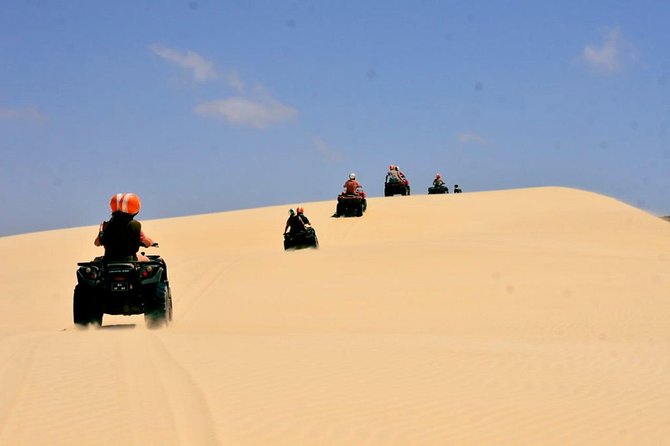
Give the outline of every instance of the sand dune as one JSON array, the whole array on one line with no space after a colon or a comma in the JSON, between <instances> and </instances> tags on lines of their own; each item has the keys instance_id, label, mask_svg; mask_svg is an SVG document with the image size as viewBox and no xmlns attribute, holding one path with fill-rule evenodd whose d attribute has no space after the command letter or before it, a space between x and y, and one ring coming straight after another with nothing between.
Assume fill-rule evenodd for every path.
<instances>
[{"instance_id":1,"label":"sand dune","mask_svg":"<svg viewBox=\"0 0 670 446\"><path fill-rule=\"evenodd\" d=\"M670 226L665 221L610 198L588 192L562 188L536 188L454 195L371 198L364 218L331 218L335 202L303 203L319 235L320 249L283 252L281 235L288 205L143 222L146 232L159 241L170 270L176 320L165 330L146 330L141 316L106 316L99 330L76 330L72 324L71 303L76 264L101 253L92 243L97 227L85 227L0 238L0 445L130 444L135 445L362 445L366 444L543 445L658 445L670 442Z\"/></svg>"}]
</instances>

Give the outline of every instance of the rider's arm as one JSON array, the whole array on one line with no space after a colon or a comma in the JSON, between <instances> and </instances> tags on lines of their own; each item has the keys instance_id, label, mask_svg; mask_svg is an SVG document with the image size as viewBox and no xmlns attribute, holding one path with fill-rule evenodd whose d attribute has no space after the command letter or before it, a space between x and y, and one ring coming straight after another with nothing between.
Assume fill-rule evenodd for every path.
<instances>
[{"instance_id":1,"label":"rider's arm","mask_svg":"<svg viewBox=\"0 0 670 446\"><path fill-rule=\"evenodd\" d=\"M98 246L102 246L102 242L101 239L103 234L104 224L105 223L101 223L100 225L98 234L94 242L94 245L100 247Z\"/></svg>"},{"instance_id":2,"label":"rider's arm","mask_svg":"<svg viewBox=\"0 0 670 446\"><path fill-rule=\"evenodd\" d=\"M143 232L140 232L140 242L143 246L148 247L152 246L154 243L153 239L152 239L144 234Z\"/></svg>"}]
</instances>

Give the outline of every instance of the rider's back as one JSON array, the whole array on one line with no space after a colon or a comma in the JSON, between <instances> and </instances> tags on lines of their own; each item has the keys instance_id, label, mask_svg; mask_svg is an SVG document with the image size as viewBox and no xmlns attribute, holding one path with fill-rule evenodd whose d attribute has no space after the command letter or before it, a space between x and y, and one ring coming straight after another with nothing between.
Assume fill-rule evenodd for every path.
<instances>
[{"instance_id":1,"label":"rider's back","mask_svg":"<svg viewBox=\"0 0 670 446\"><path fill-rule=\"evenodd\" d=\"M136 254L141 243L141 225L139 221L134 220L132 215L123 213L114 213L109 221L104 224L103 230L100 239L101 243L105 248L104 260L137 260Z\"/></svg>"},{"instance_id":2,"label":"rider's back","mask_svg":"<svg viewBox=\"0 0 670 446\"><path fill-rule=\"evenodd\" d=\"M344 185L346 195L347 194L356 194L361 186L360 185L356 180L352 179L349 179Z\"/></svg>"},{"instance_id":3,"label":"rider's back","mask_svg":"<svg viewBox=\"0 0 670 446\"><path fill-rule=\"evenodd\" d=\"M386 178L386 182L389 183L397 183L401 182L401 178L398 171L394 170L390 170L387 174Z\"/></svg>"}]
</instances>

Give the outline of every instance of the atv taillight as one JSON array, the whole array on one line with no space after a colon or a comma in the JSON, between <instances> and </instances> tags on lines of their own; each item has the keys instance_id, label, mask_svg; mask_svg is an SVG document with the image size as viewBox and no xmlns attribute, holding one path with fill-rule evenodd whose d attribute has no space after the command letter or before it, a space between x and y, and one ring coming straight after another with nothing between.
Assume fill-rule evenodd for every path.
<instances>
[{"instance_id":1,"label":"atv taillight","mask_svg":"<svg viewBox=\"0 0 670 446\"><path fill-rule=\"evenodd\" d=\"M96 279L98 276L98 269L94 267L88 266L86 267L82 267L80 271L83 273L82 275L91 280Z\"/></svg>"},{"instance_id":2,"label":"atv taillight","mask_svg":"<svg viewBox=\"0 0 670 446\"><path fill-rule=\"evenodd\" d=\"M153 267L154 266L148 265L142 269L141 274L142 277L145 278L152 276L155 272L155 271Z\"/></svg>"}]
</instances>

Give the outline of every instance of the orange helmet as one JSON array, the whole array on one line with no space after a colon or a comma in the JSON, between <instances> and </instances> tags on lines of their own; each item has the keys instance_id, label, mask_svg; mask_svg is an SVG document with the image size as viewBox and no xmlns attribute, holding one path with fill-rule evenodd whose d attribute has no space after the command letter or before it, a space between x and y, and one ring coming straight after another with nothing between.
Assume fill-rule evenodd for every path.
<instances>
[{"instance_id":1,"label":"orange helmet","mask_svg":"<svg viewBox=\"0 0 670 446\"><path fill-rule=\"evenodd\" d=\"M136 214L140 211L141 205L139 196L133 193L118 193L113 196L110 201L110 205L112 213L117 212L121 212L129 214Z\"/></svg>"},{"instance_id":2,"label":"orange helmet","mask_svg":"<svg viewBox=\"0 0 670 446\"><path fill-rule=\"evenodd\" d=\"M299 214L303 214L304 212L304 208L302 207L297 207L296 212Z\"/></svg>"}]
</instances>

